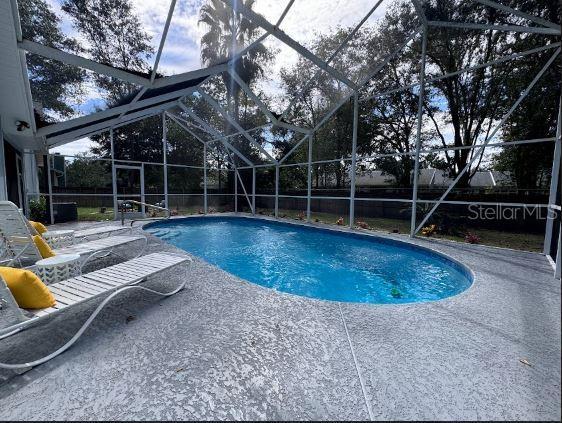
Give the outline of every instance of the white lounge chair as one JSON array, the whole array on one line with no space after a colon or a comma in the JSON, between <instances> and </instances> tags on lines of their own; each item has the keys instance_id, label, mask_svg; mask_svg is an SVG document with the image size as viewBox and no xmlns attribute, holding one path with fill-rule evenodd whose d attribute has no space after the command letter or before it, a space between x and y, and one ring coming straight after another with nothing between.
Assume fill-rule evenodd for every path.
<instances>
[{"instance_id":1,"label":"white lounge chair","mask_svg":"<svg viewBox=\"0 0 562 423\"><path fill-rule=\"evenodd\" d=\"M52 353L40 359L26 363L13 364L0 362L0 368L17 370L30 368L41 364L57 356L72 346L80 337L99 313L112 298L127 290L138 289L166 297L174 294L184 288L186 281L182 282L177 288L169 292L161 292L137 285L141 282L174 266L190 261L190 257L174 255L169 253L154 253L140 257L96 271L47 286L56 299L56 305L52 307L38 310L23 310L18 307L4 280L0 276L0 340L9 337L52 315L61 313L86 301L102 296L107 295L71 339L64 345Z\"/></svg>"},{"instance_id":2,"label":"white lounge chair","mask_svg":"<svg viewBox=\"0 0 562 423\"><path fill-rule=\"evenodd\" d=\"M128 231L132 234L132 226L117 225L112 225L98 226L86 229L80 230L75 230L73 234L74 238L82 242L88 240L92 240L102 238L118 232ZM30 230L33 235L37 235L39 234L33 226L29 224L29 222L25 216L23 216ZM8 202L6 202L11 204L0 205L0 210L2 206L6 207L10 209L17 209L21 213L15 204ZM47 230L47 234L50 232Z\"/></svg>"},{"instance_id":3,"label":"white lounge chair","mask_svg":"<svg viewBox=\"0 0 562 423\"><path fill-rule=\"evenodd\" d=\"M14 203L7 201L0 201L0 235L5 242L0 243L0 248L8 248L8 255L10 259L3 258L2 262L9 266L18 263L21 265L26 262L34 263L42 258L33 240L27 220ZM97 257L105 256L111 254L115 248L137 241L144 241L144 247L138 250L137 257L143 254L145 248L148 242L147 236L141 235L118 235L116 236L110 236L100 239L81 243L53 250L56 255L65 254L79 254L82 256L92 256L97 255ZM0 257L4 257L7 255L2 250Z\"/></svg>"},{"instance_id":4,"label":"white lounge chair","mask_svg":"<svg viewBox=\"0 0 562 423\"><path fill-rule=\"evenodd\" d=\"M78 230L74 232L74 237L77 239L81 239L89 240L101 238L118 232L127 231L132 231L132 227L123 226L117 225L103 225L105 226L100 226L82 230Z\"/></svg>"}]
</instances>

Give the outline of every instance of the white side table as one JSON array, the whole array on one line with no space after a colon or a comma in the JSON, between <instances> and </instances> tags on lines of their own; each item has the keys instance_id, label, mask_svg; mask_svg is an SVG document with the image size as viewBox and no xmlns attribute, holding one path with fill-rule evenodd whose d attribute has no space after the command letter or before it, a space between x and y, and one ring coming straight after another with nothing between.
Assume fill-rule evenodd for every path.
<instances>
[{"instance_id":1,"label":"white side table","mask_svg":"<svg viewBox=\"0 0 562 423\"><path fill-rule=\"evenodd\" d=\"M56 230L54 231L48 231L43 233L42 236L51 248L55 249L65 247L74 244L74 230Z\"/></svg>"},{"instance_id":2,"label":"white side table","mask_svg":"<svg viewBox=\"0 0 562 423\"><path fill-rule=\"evenodd\" d=\"M63 254L41 260L36 263L37 268L36 273L45 284L48 285L80 275L81 271L81 264L80 255L76 254Z\"/></svg>"}]
</instances>

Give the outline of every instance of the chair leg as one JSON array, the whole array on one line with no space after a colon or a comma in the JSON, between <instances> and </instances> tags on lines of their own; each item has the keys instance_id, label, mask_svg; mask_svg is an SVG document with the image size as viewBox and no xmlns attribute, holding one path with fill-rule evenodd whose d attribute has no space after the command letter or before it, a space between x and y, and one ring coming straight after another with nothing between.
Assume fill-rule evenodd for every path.
<instances>
[{"instance_id":1,"label":"chair leg","mask_svg":"<svg viewBox=\"0 0 562 423\"><path fill-rule=\"evenodd\" d=\"M101 302L91 315L70 340L61 347L52 353L40 359L31 362L15 364L5 363L0 362L0 368L16 370L29 369L44 363L58 356L67 350L78 340L101 311L113 298L125 291L134 289L138 289L162 296L167 297L174 295L185 287L187 281L184 281L175 289L169 292L162 292L141 286L137 285L131 285L121 288L114 292Z\"/></svg>"},{"instance_id":2,"label":"chair leg","mask_svg":"<svg viewBox=\"0 0 562 423\"><path fill-rule=\"evenodd\" d=\"M145 252L148 246L148 238L147 236L143 234L143 238L144 244L143 242L143 247L141 250L134 258L137 258L143 255Z\"/></svg>"},{"instance_id":3,"label":"chair leg","mask_svg":"<svg viewBox=\"0 0 562 423\"><path fill-rule=\"evenodd\" d=\"M30 367L25 367L14 369L12 370L18 375L22 375L33 369L33 367L29 366Z\"/></svg>"}]
</instances>

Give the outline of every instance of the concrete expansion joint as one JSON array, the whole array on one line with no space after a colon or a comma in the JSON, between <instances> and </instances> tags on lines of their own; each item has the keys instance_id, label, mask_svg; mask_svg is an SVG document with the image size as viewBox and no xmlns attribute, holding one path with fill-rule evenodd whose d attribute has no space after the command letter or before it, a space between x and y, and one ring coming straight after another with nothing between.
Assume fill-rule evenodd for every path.
<instances>
[{"instance_id":1,"label":"concrete expansion joint","mask_svg":"<svg viewBox=\"0 0 562 423\"><path fill-rule=\"evenodd\" d=\"M363 396L369 417L370 422L376 419L374 419L369 400L367 399L365 384L360 371L354 349L352 343L345 320L341 306L338 302L338 306L342 322L346 335L355 367L359 380Z\"/></svg>"}]
</instances>

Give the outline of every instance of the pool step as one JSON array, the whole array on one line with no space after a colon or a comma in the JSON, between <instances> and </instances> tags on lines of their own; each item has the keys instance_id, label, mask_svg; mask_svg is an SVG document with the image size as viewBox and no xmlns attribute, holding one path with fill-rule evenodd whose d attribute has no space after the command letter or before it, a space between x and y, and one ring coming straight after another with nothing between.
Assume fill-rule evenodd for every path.
<instances>
[{"instance_id":1,"label":"pool step","mask_svg":"<svg viewBox=\"0 0 562 423\"><path fill-rule=\"evenodd\" d=\"M180 231L176 230L172 231L173 230L169 230L168 232L163 235L162 234L162 239L169 239L174 238L180 235Z\"/></svg>"}]
</instances>

